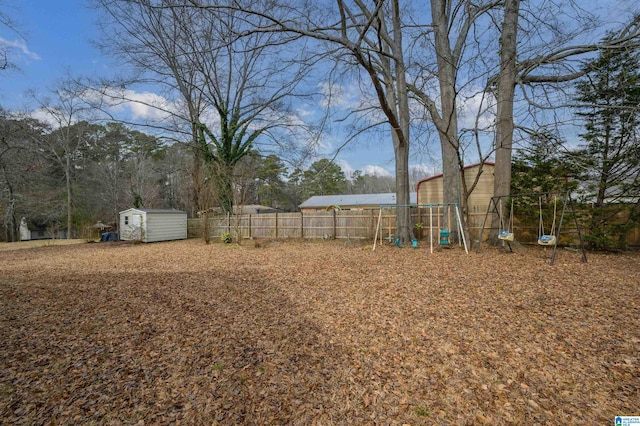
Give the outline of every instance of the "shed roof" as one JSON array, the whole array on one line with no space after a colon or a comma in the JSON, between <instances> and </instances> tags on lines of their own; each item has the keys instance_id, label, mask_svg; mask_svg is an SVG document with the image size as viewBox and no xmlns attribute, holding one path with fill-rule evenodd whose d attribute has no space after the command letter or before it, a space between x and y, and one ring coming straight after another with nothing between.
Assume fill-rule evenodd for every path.
<instances>
[{"instance_id":1,"label":"shed roof","mask_svg":"<svg viewBox=\"0 0 640 426\"><path fill-rule=\"evenodd\" d=\"M130 208L119 212L120 214L131 211L138 211L146 213L153 213L164 214L169 213L169 214L173 213L174 214L179 213L186 214L186 212L180 210L174 209L170 209L150 208Z\"/></svg>"},{"instance_id":2,"label":"shed roof","mask_svg":"<svg viewBox=\"0 0 640 426\"><path fill-rule=\"evenodd\" d=\"M301 208L322 208L330 206L375 206L391 204L396 204L396 193L379 193L377 194L348 194L338 195L316 196L311 197L298 206ZM411 192L410 195L410 203L416 203L417 196L415 192Z\"/></svg>"}]
</instances>

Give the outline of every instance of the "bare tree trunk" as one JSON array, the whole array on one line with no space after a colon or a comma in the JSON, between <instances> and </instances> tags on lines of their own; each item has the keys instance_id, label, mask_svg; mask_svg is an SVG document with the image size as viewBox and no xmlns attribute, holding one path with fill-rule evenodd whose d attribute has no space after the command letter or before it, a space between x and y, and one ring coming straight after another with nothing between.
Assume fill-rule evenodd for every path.
<instances>
[{"instance_id":1,"label":"bare tree trunk","mask_svg":"<svg viewBox=\"0 0 640 426\"><path fill-rule=\"evenodd\" d=\"M514 126L513 110L516 72L516 52L519 8L520 0L506 0L500 47L500 71L497 90L497 103L496 134L495 138L496 150L494 189L494 196L510 196L511 176L512 149ZM499 225L499 218L494 218L493 228L497 229ZM498 232L492 232L491 239L494 240Z\"/></svg>"},{"instance_id":2,"label":"bare tree trunk","mask_svg":"<svg viewBox=\"0 0 640 426\"><path fill-rule=\"evenodd\" d=\"M118 163L120 160L120 149L118 145L116 156L114 163L114 171L113 169L114 183L114 215L116 227L120 232L119 227L120 225L119 214L120 199L119 194L120 194L119 187L120 183L118 177Z\"/></svg>"},{"instance_id":3,"label":"bare tree trunk","mask_svg":"<svg viewBox=\"0 0 640 426\"><path fill-rule=\"evenodd\" d=\"M18 226L16 218L15 209L15 203L16 199L14 194L13 187L9 181L5 167L3 166L3 172L5 179L8 195L8 207L5 213L5 241L10 242L18 241L17 234L18 236Z\"/></svg>"},{"instance_id":4,"label":"bare tree trunk","mask_svg":"<svg viewBox=\"0 0 640 426\"><path fill-rule=\"evenodd\" d=\"M440 0L431 0L432 19L434 24L434 34L438 68L438 77L440 88L441 118L437 124L441 145L443 176L443 202L461 204L461 177L460 172L458 130L456 104L456 91L457 59L451 50L449 35L448 2ZM449 226L446 216L444 227Z\"/></svg>"},{"instance_id":5,"label":"bare tree trunk","mask_svg":"<svg viewBox=\"0 0 640 426\"><path fill-rule=\"evenodd\" d=\"M66 168L65 172L67 197L67 232L66 239L72 239L72 202L72 195L71 172L71 160L70 156L71 154L67 151L66 158Z\"/></svg>"},{"instance_id":6,"label":"bare tree trunk","mask_svg":"<svg viewBox=\"0 0 640 426\"><path fill-rule=\"evenodd\" d=\"M201 168L202 164L200 148L197 138L198 138L197 124L192 121L192 133L193 155L193 162L191 170L192 186L192 205L196 207L196 209L202 209L202 207L208 208L210 206L203 206L201 202L202 194L201 195L202 187L202 173ZM192 120L195 118L191 115Z\"/></svg>"},{"instance_id":7,"label":"bare tree trunk","mask_svg":"<svg viewBox=\"0 0 640 426\"><path fill-rule=\"evenodd\" d=\"M411 240L412 236L411 209L406 205L410 204L408 168L409 164L409 148L408 144L400 144L396 142L397 137L394 135L395 168L396 184L396 202L403 207L397 208L397 226L396 235L404 244L408 244Z\"/></svg>"},{"instance_id":8,"label":"bare tree trunk","mask_svg":"<svg viewBox=\"0 0 640 426\"><path fill-rule=\"evenodd\" d=\"M387 83L387 93L394 93L397 102L389 105L397 105L396 109L400 128L394 129L393 136L395 159L396 187L396 202L407 207L398 208L397 215L397 229L396 233L403 243L408 244L413 237L412 233L411 210L407 205L411 203L409 181L409 152L410 130L410 113L409 108L402 40L402 34L399 5L398 0L393 0L393 14L392 18L393 26L394 43L391 50L393 54L396 82L395 88ZM398 132L403 136L399 137Z\"/></svg>"},{"instance_id":9,"label":"bare tree trunk","mask_svg":"<svg viewBox=\"0 0 640 426\"><path fill-rule=\"evenodd\" d=\"M8 197L8 207L4 213L5 235L5 242L11 242L16 241L16 231L17 229L15 215L15 197L12 185L8 177L6 166L3 161L0 165L2 169L4 181L7 189Z\"/></svg>"}]
</instances>

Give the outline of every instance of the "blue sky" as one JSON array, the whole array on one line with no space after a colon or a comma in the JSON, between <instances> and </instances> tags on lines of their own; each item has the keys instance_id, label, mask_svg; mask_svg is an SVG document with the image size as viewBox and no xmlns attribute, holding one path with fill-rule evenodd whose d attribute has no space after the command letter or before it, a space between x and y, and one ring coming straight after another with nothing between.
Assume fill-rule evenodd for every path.
<instances>
[{"instance_id":1,"label":"blue sky","mask_svg":"<svg viewBox=\"0 0 640 426\"><path fill-rule=\"evenodd\" d=\"M92 46L91 40L98 37L95 12L89 8L85 0L10 0L10 6L0 1L1 10L11 16L20 26L21 35L19 35L0 27L0 43L11 46L11 60L21 69L2 72L0 80L0 106L10 110L33 110L33 104L26 92L32 90L42 97L62 78L69 72L76 76L102 76L114 70L110 58L102 56L100 52ZM360 142L348 146L339 153L336 162L348 173L358 169L372 174L385 175L393 175L393 153L390 141L381 141L381 143ZM416 158L413 165L425 177L434 170L420 158ZM340 144L339 139L332 142L335 146Z\"/></svg>"},{"instance_id":2,"label":"blue sky","mask_svg":"<svg viewBox=\"0 0 640 426\"><path fill-rule=\"evenodd\" d=\"M103 57L91 44L91 40L98 37L95 12L88 8L86 0L0 0L0 10L17 20L24 38L0 27L0 43L12 46L10 59L19 67L19 71L0 71L0 105L7 109L16 110L33 108L24 92L31 89L43 97L69 70L74 76L103 76L114 71L110 58ZM335 159L347 173L356 169L381 175L392 175L394 170L391 142L384 136L373 136L346 147ZM609 23L623 18L619 11L634 7L635 2L630 0L587 0L581 5L592 10L598 9ZM425 151L414 153L411 163L425 177L439 170ZM339 133L328 138L327 145L328 152L343 142ZM435 135L431 135L430 149L437 156L439 149L434 143ZM355 93L346 93L351 97ZM619 7L611 7L612 3Z\"/></svg>"},{"instance_id":3,"label":"blue sky","mask_svg":"<svg viewBox=\"0 0 640 426\"><path fill-rule=\"evenodd\" d=\"M32 89L38 92L45 91L55 85L57 79L61 78L68 69L75 74L89 75L101 72L108 68L108 64L90 44L90 40L96 36L96 30L94 14L82 0L10 0L11 5L2 8L17 21L24 36L23 41L14 33L9 32L4 28L0 29L0 35L6 43L24 43L24 45L13 48L12 60L19 66L20 71L5 71L0 81L0 103L7 108L22 108L28 104L28 100L25 96L25 91Z\"/></svg>"}]
</instances>

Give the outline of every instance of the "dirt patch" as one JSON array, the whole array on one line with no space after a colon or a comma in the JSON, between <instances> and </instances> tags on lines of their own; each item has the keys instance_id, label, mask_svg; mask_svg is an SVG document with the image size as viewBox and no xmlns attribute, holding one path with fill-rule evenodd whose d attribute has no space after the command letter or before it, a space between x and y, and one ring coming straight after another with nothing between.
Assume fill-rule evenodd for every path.
<instances>
[{"instance_id":1,"label":"dirt patch","mask_svg":"<svg viewBox=\"0 0 640 426\"><path fill-rule=\"evenodd\" d=\"M457 248L429 254L428 248L354 247L338 242L261 243L256 247L186 241L133 245L87 244L0 253L0 424L104 423L271 424L611 424L615 415L640 415L640 255L590 255L588 264L582 264L578 253L560 252L553 268L542 249L522 249L513 255L491 250L467 255Z\"/></svg>"}]
</instances>

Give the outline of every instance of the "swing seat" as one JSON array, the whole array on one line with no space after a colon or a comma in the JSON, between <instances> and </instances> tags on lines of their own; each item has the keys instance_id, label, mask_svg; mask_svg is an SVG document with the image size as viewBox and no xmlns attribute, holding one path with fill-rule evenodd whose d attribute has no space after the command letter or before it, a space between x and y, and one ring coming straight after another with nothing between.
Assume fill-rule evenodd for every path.
<instances>
[{"instance_id":1,"label":"swing seat","mask_svg":"<svg viewBox=\"0 0 640 426\"><path fill-rule=\"evenodd\" d=\"M450 234L449 230L442 229L441 231L440 229L440 237L439 244L442 245L447 245L447 247L450 243L449 238L450 238Z\"/></svg>"},{"instance_id":2,"label":"swing seat","mask_svg":"<svg viewBox=\"0 0 640 426\"><path fill-rule=\"evenodd\" d=\"M548 246L555 245L556 243L556 237L553 235L543 235L539 237L538 242L539 245Z\"/></svg>"},{"instance_id":3,"label":"swing seat","mask_svg":"<svg viewBox=\"0 0 640 426\"><path fill-rule=\"evenodd\" d=\"M514 241L514 235L513 233L506 230L504 231L499 232L498 237L498 239L505 241L510 242Z\"/></svg>"}]
</instances>

